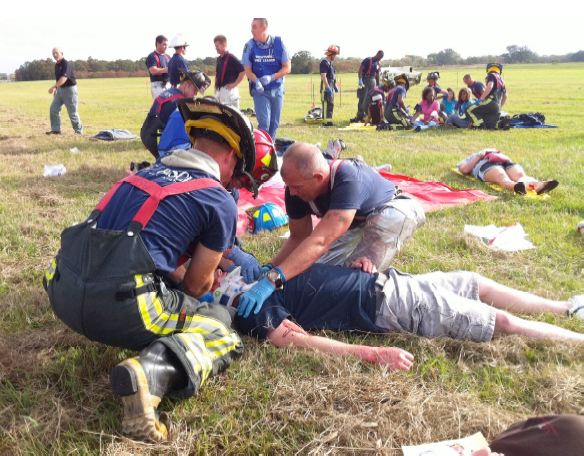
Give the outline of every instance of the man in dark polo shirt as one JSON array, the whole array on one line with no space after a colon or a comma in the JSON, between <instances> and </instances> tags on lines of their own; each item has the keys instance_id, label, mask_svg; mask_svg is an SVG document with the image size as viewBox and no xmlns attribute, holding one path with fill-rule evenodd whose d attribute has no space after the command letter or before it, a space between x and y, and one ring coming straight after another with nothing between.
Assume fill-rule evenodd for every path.
<instances>
[{"instance_id":1,"label":"man in dark polo shirt","mask_svg":"<svg viewBox=\"0 0 584 456\"><path fill-rule=\"evenodd\" d=\"M464 84L470 89L473 95L476 99L480 99L485 89L485 85L478 81L473 80L470 74L466 74L465 76L464 74L463 80Z\"/></svg>"},{"instance_id":2,"label":"man in dark polo shirt","mask_svg":"<svg viewBox=\"0 0 584 456\"><path fill-rule=\"evenodd\" d=\"M170 56L165 53L167 46L167 38L163 35L156 36L155 43L156 49L147 56L145 63L148 69L151 83L151 90L152 98L155 99L167 88L169 78L168 71L168 64L170 60Z\"/></svg>"},{"instance_id":3,"label":"man in dark polo shirt","mask_svg":"<svg viewBox=\"0 0 584 456\"><path fill-rule=\"evenodd\" d=\"M244 68L239 59L227 51L227 38L223 35L217 35L214 39L214 43L218 56L216 65L215 88L215 96L220 103L239 109L240 107L240 96L238 86L244 78L245 73Z\"/></svg>"},{"instance_id":4,"label":"man in dark polo shirt","mask_svg":"<svg viewBox=\"0 0 584 456\"><path fill-rule=\"evenodd\" d=\"M257 313L265 301L276 289L268 280L281 284L300 274L316 262L334 265L352 265L357 259L365 258L379 270L386 269L397 252L425 220L424 212L420 204L413 199L397 197L395 185L365 163L357 160L327 160L315 145L297 142L288 148L284 155L281 174L286 185L285 198L286 211L289 217L290 236L280 251L271 261L272 269L250 290L242 296L238 310L239 315L248 315L252 309ZM312 215L323 219L317 225L313 225Z\"/></svg>"},{"instance_id":5,"label":"man in dark polo shirt","mask_svg":"<svg viewBox=\"0 0 584 456\"><path fill-rule=\"evenodd\" d=\"M61 134L60 110L63 105L66 106L73 129L76 134L83 134L83 128L77 109L78 101L78 94L76 78L72 64L67 61L63 56L63 52L58 48L53 48L52 53L53 57L56 61L55 68L55 77L56 83L49 88L48 92L53 95L53 100L50 107L50 112L51 130L47 134Z\"/></svg>"}]
</instances>

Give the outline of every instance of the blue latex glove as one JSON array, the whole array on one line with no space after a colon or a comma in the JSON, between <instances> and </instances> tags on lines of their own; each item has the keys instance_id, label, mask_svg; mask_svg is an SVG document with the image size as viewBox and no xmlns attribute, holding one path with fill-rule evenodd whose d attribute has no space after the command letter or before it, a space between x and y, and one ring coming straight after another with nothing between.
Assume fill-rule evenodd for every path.
<instances>
[{"instance_id":1,"label":"blue latex glove","mask_svg":"<svg viewBox=\"0 0 584 456\"><path fill-rule=\"evenodd\" d=\"M260 277L266 274L269 270L273 269L273 265L271 263L267 263L261 266Z\"/></svg>"},{"instance_id":2,"label":"blue latex glove","mask_svg":"<svg viewBox=\"0 0 584 456\"><path fill-rule=\"evenodd\" d=\"M271 83L275 78L274 79L274 75L266 75L259 78L260 82L264 87Z\"/></svg>"},{"instance_id":3,"label":"blue latex glove","mask_svg":"<svg viewBox=\"0 0 584 456\"><path fill-rule=\"evenodd\" d=\"M359 77L358 84L358 88L362 88L364 87L363 80L360 78Z\"/></svg>"},{"instance_id":4,"label":"blue latex glove","mask_svg":"<svg viewBox=\"0 0 584 456\"><path fill-rule=\"evenodd\" d=\"M254 82L254 87L255 91L259 93L263 93L264 92L264 88L262 84L259 79L256 79L255 84Z\"/></svg>"},{"instance_id":5,"label":"blue latex glove","mask_svg":"<svg viewBox=\"0 0 584 456\"><path fill-rule=\"evenodd\" d=\"M332 89L328 86L326 86L324 91L325 95L330 97L332 94Z\"/></svg>"},{"instance_id":6,"label":"blue latex glove","mask_svg":"<svg viewBox=\"0 0 584 456\"><path fill-rule=\"evenodd\" d=\"M250 283L256 281L260 276L260 264L254 256L242 250L238 247L234 246L226 257L228 259L234 262L233 266L229 268L227 272L231 272L235 267L240 266L241 268L241 275L245 283Z\"/></svg>"},{"instance_id":7,"label":"blue latex glove","mask_svg":"<svg viewBox=\"0 0 584 456\"><path fill-rule=\"evenodd\" d=\"M196 299L200 302L205 302L212 303L213 301L213 296L211 292L207 292Z\"/></svg>"},{"instance_id":8,"label":"blue latex glove","mask_svg":"<svg viewBox=\"0 0 584 456\"><path fill-rule=\"evenodd\" d=\"M270 297L275 290L274 284L266 277L262 277L250 290L241 295L238 307L237 315L247 318L253 310L254 314L258 314L262 307L266 299Z\"/></svg>"}]
</instances>

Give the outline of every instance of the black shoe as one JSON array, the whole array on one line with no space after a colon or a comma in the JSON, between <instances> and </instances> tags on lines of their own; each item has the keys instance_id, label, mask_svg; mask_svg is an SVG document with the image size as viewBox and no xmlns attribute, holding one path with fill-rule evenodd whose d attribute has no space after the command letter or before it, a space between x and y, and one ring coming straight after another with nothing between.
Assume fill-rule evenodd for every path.
<instances>
[{"instance_id":1,"label":"black shoe","mask_svg":"<svg viewBox=\"0 0 584 456\"><path fill-rule=\"evenodd\" d=\"M556 188L559 184L560 183L556 180L550 180L543 182L544 185L538 190L536 192L537 195L541 195L541 194L549 192Z\"/></svg>"},{"instance_id":2,"label":"black shoe","mask_svg":"<svg viewBox=\"0 0 584 456\"><path fill-rule=\"evenodd\" d=\"M122 399L123 409L122 432L135 438L157 442L168 440L168 432L166 426L159 420L157 408L161 400L168 392L182 389L187 386L188 379L183 367L172 352L166 346L159 342L155 342L140 352L140 356L128 359L115 366L112 370L110 378L113 392Z\"/></svg>"},{"instance_id":3,"label":"black shoe","mask_svg":"<svg viewBox=\"0 0 584 456\"><path fill-rule=\"evenodd\" d=\"M332 121L327 121L322 124L322 126L327 127L333 127L334 125Z\"/></svg>"},{"instance_id":4,"label":"black shoe","mask_svg":"<svg viewBox=\"0 0 584 456\"><path fill-rule=\"evenodd\" d=\"M59 131L47 131L46 134L49 135L59 135L62 133Z\"/></svg>"},{"instance_id":5,"label":"black shoe","mask_svg":"<svg viewBox=\"0 0 584 456\"><path fill-rule=\"evenodd\" d=\"M518 194L524 195L527 193L525 183L523 182L517 182L514 186L514 192Z\"/></svg>"},{"instance_id":6,"label":"black shoe","mask_svg":"<svg viewBox=\"0 0 584 456\"><path fill-rule=\"evenodd\" d=\"M359 123L363 122L363 119L359 117L353 117L355 118L351 118L349 122L352 123Z\"/></svg>"}]
</instances>

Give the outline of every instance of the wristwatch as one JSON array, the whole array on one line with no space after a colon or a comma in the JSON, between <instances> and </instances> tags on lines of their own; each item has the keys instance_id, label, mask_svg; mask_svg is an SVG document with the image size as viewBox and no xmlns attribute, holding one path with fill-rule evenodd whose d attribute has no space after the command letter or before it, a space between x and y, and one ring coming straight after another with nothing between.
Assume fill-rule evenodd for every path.
<instances>
[{"instance_id":1,"label":"wristwatch","mask_svg":"<svg viewBox=\"0 0 584 456\"><path fill-rule=\"evenodd\" d=\"M280 268L271 268L266 274L267 279L274 284L275 288L278 289L282 289L285 282L285 279L283 273L278 269Z\"/></svg>"}]
</instances>

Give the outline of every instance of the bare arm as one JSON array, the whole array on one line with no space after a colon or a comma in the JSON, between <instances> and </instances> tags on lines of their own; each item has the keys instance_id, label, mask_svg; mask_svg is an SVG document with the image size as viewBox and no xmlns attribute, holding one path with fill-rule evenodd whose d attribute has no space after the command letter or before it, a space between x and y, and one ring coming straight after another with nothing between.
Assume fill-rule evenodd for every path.
<instances>
[{"instance_id":1,"label":"bare arm","mask_svg":"<svg viewBox=\"0 0 584 456\"><path fill-rule=\"evenodd\" d=\"M321 80L323 83L323 87L329 87L328 81L326 77L326 73L321 73Z\"/></svg>"},{"instance_id":2,"label":"bare arm","mask_svg":"<svg viewBox=\"0 0 584 456\"><path fill-rule=\"evenodd\" d=\"M51 88L47 91L51 94L53 94L57 89L58 88L63 86L67 80L68 79L67 76L62 76L56 81L55 85L51 86Z\"/></svg>"},{"instance_id":3,"label":"bare arm","mask_svg":"<svg viewBox=\"0 0 584 456\"><path fill-rule=\"evenodd\" d=\"M290 237L286 241L279 253L271 260L271 264L278 265L282 263L298 246L305 239L312 233L313 229L311 215L307 215L301 219L290 219L289 222Z\"/></svg>"},{"instance_id":4,"label":"bare arm","mask_svg":"<svg viewBox=\"0 0 584 456\"><path fill-rule=\"evenodd\" d=\"M457 165L459 171L463 174L470 174L478 162L485 157L484 152L477 152L467 159L464 160Z\"/></svg>"},{"instance_id":5,"label":"bare arm","mask_svg":"<svg viewBox=\"0 0 584 456\"><path fill-rule=\"evenodd\" d=\"M507 94L505 91L502 96L501 103L501 107L506 103L507 99Z\"/></svg>"},{"instance_id":6,"label":"bare arm","mask_svg":"<svg viewBox=\"0 0 584 456\"><path fill-rule=\"evenodd\" d=\"M294 251L290 253L286 259L277 265L279 266L287 280L292 278L304 271L309 267L322 255L327 252L331 245L348 230L354 218L356 212L355 208L350 210L329 210L320 222L308 237L303 240Z\"/></svg>"},{"instance_id":7,"label":"bare arm","mask_svg":"<svg viewBox=\"0 0 584 456\"><path fill-rule=\"evenodd\" d=\"M364 361L385 366L394 370L408 370L412 367L414 359L412 354L399 348L393 347L374 347L362 345L355 345L342 342L329 338L308 334L299 326L291 321L286 319L275 329L268 334L268 340L274 345L278 347L292 347L308 349L337 356L352 356Z\"/></svg>"},{"instance_id":8,"label":"bare arm","mask_svg":"<svg viewBox=\"0 0 584 456\"><path fill-rule=\"evenodd\" d=\"M244 67L244 72L247 77L249 81L254 82L257 80L257 76L253 72L250 65L243 65Z\"/></svg>"},{"instance_id":9,"label":"bare arm","mask_svg":"<svg viewBox=\"0 0 584 456\"><path fill-rule=\"evenodd\" d=\"M156 76L169 73L168 72L168 68L162 68L155 66L153 66L148 68L150 74Z\"/></svg>"},{"instance_id":10,"label":"bare arm","mask_svg":"<svg viewBox=\"0 0 584 456\"><path fill-rule=\"evenodd\" d=\"M183 283L183 287L186 293L194 297L198 297L209 291L214 281L214 275L224 252L218 252L207 248L200 243L196 247L189 265L184 275Z\"/></svg>"}]
</instances>

